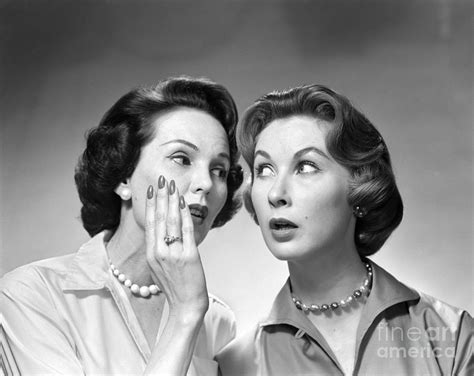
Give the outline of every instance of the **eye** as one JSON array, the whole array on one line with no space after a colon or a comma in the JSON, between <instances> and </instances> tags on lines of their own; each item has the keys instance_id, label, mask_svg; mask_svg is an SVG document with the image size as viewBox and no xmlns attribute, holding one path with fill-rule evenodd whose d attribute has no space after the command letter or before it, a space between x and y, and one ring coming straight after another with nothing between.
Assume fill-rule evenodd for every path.
<instances>
[{"instance_id":1,"label":"eye","mask_svg":"<svg viewBox=\"0 0 474 376\"><path fill-rule=\"evenodd\" d=\"M228 174L228 170L226 168L222 167L218 167L211 169L211 173L215 176L221 179L226 179Z\"/></svg>"},{"instance_id":2,"label":"eye","mask_svg":"<svg viewBox=\"0 0 474 376\"><path fill-rule=\"evenodd\" d=\"M270 166L271 165L265 164L259 164L261 165L257 165L254 169L254 172L257 177L264 177L271 176L273 175L273 171Z\"/></svg>"},{"instance_id":3,"label":"eye","mask_svg":"<svg viewBox=\"0 0 474 376\"><path fill-rule=\"evenodd\" d=\"M297 167L297 173L302 174L308 174L313 173L321 171L320 170L317 165L313 162L309 161L303 161L299 163Z\"/></svg>"},{"instance_id":4,"label":"eye","mask_svg":"<svg viewBox=\"0 0 474 376\"><path fill-rule=\"evenodd\" d=\"M176 163L183 166L187 166L191 165L191 161L189 157L187 155L181 154L177 154L170 156L170 159L174 161Z\"/></svg>"}]
</instances>

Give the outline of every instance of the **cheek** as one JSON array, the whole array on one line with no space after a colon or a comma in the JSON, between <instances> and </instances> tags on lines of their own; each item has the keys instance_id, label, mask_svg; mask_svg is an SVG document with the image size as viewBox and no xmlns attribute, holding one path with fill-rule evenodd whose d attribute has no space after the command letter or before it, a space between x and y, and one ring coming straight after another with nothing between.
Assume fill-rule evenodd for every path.
<instances>
[{"instance_id":1,"label":"cheek","mask_svg":"<svg viewBox=\"0 0 474 376\"><path fill-rule=\"evenodd\" d=\"M146 195L146 191L149 185L153 183L153 176L152 176L144 171L138 171L136 169L131 178L130 183L130 187L132 192L133 200L134 205L140 204L145 199Z\"/></svg>"},{"instance_id":2,"label":"cheek","mask_svg":"<svg viewBox=\"0 0 474 376\"><path fill-rule=\"evenodd\" d=\"M228 193L228 188L227 183L221 183L223 184L219 184L217 189L217 193L219 204L220 209L218 210L222 209L225 204L229 191Z\"/></svg>"},{"instance_id":3,"label":"cheek","mask_svg":"<svg viewBox=\"0 0 474 376\"><path fill-rule=\"evenodd\" d=\"M352 212L347 201L347 194L345 190L341 189L334 189L336 190L320 192L318 194L314 194L309 197L309 195L305 201L304 211L305 215L304 217L306 221L317 222L324 222L323 226L330 227L331 223L334 227L340 225L344 226L348 218L352 217Z\"/></svg>"},{"instance_id":4,"label":"cheek","mask_svg":"<svg viewBox=\"0 0 474 376\"><path fill-rule=\"evenodd\" d=\"M339 189L335 189L333 194L328 201L333 208L341 215L347 214L351 214L352 212L348 202L348 190L347 186L338 185Z\"/></svg>"},{"instance_id":5,"label":"cheek","mask_svg":"<svg viewBox=\"0 0 474 376\"><path fill-rule=\"evenodd\" d=\"M212 206L214 210L214 216L213 221L215 218L222 209L224 206L227 199L228 193L228 188L226 183L224 183L218 182L220 183L216 183L212 197ZM209 201L207 205L211 204Z\"/></svg>"},{"instance_id":6,"label":"cheek","mask_svg":"<svg viewBox=\"0 0 474 376\"><path fill-rule=\"evenodd\" d=\"M131 185L134 195L141 196L143 192L142 191L147 189L149 185L153 185L153 186L157 185L158 175L159 177L159 172L150 168L145 168L144 164L139 164L136 168L131 177Z\"/></svg>"},{"instance_id":7,"label":"cheek","mask_svg":"<svg viewBox=\"0 0 474 376\"><path fill-rule=\"evenodd\" d=\"M304 219L311 220L317 218L332 217L336 217L346 212L349 208L347 199L348 195L347 188L347 184L329 176L319 181L302 184L293 187L292 196L294 203L298 208Z\"/></svg>"}]
</instances>

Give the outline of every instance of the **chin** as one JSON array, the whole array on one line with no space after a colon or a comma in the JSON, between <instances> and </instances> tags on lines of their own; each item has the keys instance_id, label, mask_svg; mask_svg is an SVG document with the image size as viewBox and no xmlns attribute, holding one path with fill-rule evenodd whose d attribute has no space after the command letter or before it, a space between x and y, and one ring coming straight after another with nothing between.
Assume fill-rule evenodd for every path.
<instances>
[{"instance_id":1,"label":"chin","mask_svg":"<svg viewBox=\"0 0 474 376\"><path fill-rule=\"evenodd\" d=\"M208 229L200 228L196 226L194 229L194 238L196 245L197 246L198 246L203 242L207 235L209 231Z\"/></svg>"},{"instance_id":2,"label":"chin","mask_svg":"<svg viewBox=\"0 0 474 376\"><path fill-rule=\"evenodd\" d=\"M297 253L297 247L293 244L288 244L291 242L285 243L278 243L271 239L270 241L266 241L266 245L274 257L282 261L289 261L294 258L298 256Z\"/></svg>"},{"instance_id":3,"label":"chin","mask_svg":"<svg viewBox=\"0 0 474 376\"><path fill-rule=\"evenodd\" d=\"M304 254L295 252L277 252L271 251L271 252L275 258L281 261L292 263L303 264L309 262L307 261L311 259L311 256L308 257L308 254Z\"/></svg>"},{"instance_id":4,"label":"chin","mask_svg":"<svg viewBox=\"0 0 474 376\"><path fill-rule=\"evenodd\" d=\"M203 221L198 221L193 218L194 239L197 246L201 244L204 240L211 229L212 223L213 222L208 221L208 217L207 219Z\"/></svg>"},{"instance_id":5,"label":"chin","mask_svg":"<svg viewBox=\"0 0 474 376\"><path fill-rule=\"evenodd\" d=\"M279 260L289 262L304 262L306 261L315 255L314 251L309 247L296 239L286 242L277 242L272 238L265 242L267 246L273 256Z\"/></svg>"},{"instance_id":6,"label":"chin","mask_svg":"<svg viewBox=\"0 0 474 376\"><path fill-rule=\"evenodd\" d=\"M270 251L275 258L281 261L290 261L291 257L290 255L275 252L271 250Z\"/></svg>"},{"instance_id":7,"label":"chin","mask_svg":"<svg viewBox=\"0 0 474 376\"><path fill-rule=\"evenodd\" d=\"M200 232L195 232L194 235L194 239L197 247L198 246L199 246L205 238L205 234L204 236L199 233Z\"/></svg>"}]
</instances>

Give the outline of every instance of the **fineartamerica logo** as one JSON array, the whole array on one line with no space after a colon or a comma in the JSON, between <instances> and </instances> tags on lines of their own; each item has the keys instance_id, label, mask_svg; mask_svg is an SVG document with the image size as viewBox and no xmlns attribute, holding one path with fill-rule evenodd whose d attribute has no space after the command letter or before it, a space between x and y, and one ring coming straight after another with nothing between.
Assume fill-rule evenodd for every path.
<instances>
[{"instance_id":1,"label":"fineartamerica logo","mask_svg":"<svg viewBox=\"0 0 474 376\"><path fill-rule=\"evenodd\" d=\"M388 326L383 324L378 326L377 333L378 341L382 343L393 343L393 345L380 346L377 350L377 356L381 358L433 358L444 357L453 358L455 355L455 333L448 327L429 327L425 329L418 327L411 327L405 328L394 326Z\"/></svg>"}]
</instances>

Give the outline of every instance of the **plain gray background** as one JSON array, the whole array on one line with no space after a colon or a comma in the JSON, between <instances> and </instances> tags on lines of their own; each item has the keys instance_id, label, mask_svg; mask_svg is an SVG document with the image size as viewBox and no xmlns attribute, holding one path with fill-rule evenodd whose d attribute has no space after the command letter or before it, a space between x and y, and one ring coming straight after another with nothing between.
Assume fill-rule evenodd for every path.
<instances>
[{"instance_id":1,"label":"plain gray background","mask_svg":"<svg viewBox=\"0 0 474 376\"><path fill-rule=\"evenodd\" d=\"M240 113L259 96L269 91L312 82L325 84L345 94L369 117L382 133L390 150L405 209L404 220L383 248L373 259L407 284L473 313L473 136L472 129L473 79L472 2L459 0L273 1L18 1L0 1L1 197L1 252L0 275L20 265L39 259L74 252L88 237L79 220L80 203L75 190L73 172L78 157L85 145L83 133L97 124L104 112L124 93L137 85L154 83L167 76L183 74L209 77L225 85L235 97ZM213 230L201 247L210 290L222 298L235 310L241 331L266 313L287 275L286 265L274 259L264 245L258 228L243 209L225 228Z\"/></svg>"}]
</instances>

